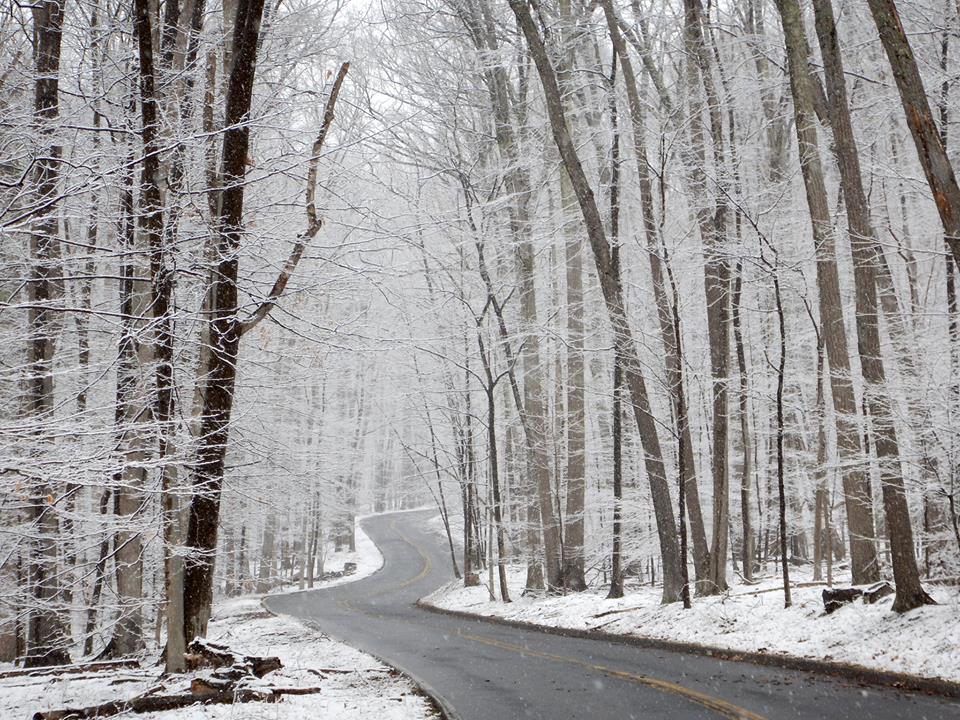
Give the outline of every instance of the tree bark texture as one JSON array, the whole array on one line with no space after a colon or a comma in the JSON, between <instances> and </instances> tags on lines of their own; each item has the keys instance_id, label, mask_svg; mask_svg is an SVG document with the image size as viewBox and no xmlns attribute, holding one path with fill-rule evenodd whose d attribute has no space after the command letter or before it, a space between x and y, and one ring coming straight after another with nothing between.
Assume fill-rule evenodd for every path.
<instances>
[{"instance_id":1,"label":"tree bark texture","mask_svg":"<svg viewBox=\"0 0 960 720\"><path fill-rule=\"evenodd\" d=\"M826 346L837 429L837 447L844 466L843 482L851 549L851 567L854 584L864 584L879 581L879 569L875 543L875 533L870 484L864 468L863 450L857 425L857 406L852 383L835 250L832 222L822 171L812 100L811 78L808 68L809 49L797 0L777 0L786 43L791 89L794 101L795 127L816 255L820 323Z\"/></svg>"}]
</instances>

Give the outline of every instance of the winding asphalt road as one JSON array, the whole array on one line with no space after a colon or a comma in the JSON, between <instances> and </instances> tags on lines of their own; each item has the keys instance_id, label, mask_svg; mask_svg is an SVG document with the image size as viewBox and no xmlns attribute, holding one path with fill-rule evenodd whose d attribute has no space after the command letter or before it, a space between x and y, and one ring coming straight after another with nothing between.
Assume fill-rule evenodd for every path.
<instances>
[{"instance_id":1,"label":"winding asphalt road","mask_svg":"<svg viewBox=\"0 0 960 720\"><path fill-rule=\"evenodd\" d=\"M403 669L440 698L442 705L464 720L485 720L594 718L617 720L665 718L760 718L888 719L927 720L960 718L960 702L891 690L861 687L853 683L808 673L590 639L564 637L428 612L415 606L416 600L453 578L444 540L426 525L436 510L373 516L361 524L384 555L384 567L369 578L336 587L270 597L265 602L271 611L297 617L329 635L377 656Z\"/></svg>"}]
</instances>

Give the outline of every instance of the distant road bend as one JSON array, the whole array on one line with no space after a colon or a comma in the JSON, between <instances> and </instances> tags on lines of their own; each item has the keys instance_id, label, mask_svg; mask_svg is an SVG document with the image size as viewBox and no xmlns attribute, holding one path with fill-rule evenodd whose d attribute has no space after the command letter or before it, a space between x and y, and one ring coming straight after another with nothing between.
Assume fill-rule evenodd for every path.
<instances>
[{"instance_id":1,"label":"distant road bend","mask_svg":"<svg viewBox=\"0 0 960 720\"><path fill-rule=\"evenodd\" d=\"M425 528L436 510L380 515L362 521L362 527L384 554L384 568L368 578L340 586L271 597L266 602L270 610L297 617L335 637L393 663L421 681L463 720L510 720L514 718L641 720L660 718L734 718L778 720L782 718L956 720L960 715L960 702L885 689L865 688L842 680L801 672L591 639L571 638L432 613L415 607L416 600L452 579L448 551L439 535Z\"/></svg>"}]
</instances>

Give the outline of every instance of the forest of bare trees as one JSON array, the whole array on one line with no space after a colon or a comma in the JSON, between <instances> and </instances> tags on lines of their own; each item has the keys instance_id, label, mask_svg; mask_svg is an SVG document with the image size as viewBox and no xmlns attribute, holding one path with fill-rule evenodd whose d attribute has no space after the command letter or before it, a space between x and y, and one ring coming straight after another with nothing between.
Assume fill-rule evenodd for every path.
<instances>
[{"instance_id":1,"label":"forest of bare trees","mask_svg":"<svg viewBox=\"0 0 960 720\"><path fill-rule=\"evenodd\" d=\"M960 5L952 0L381 0L39 0L0 7L0 659L33 667L162 651L167 672L182 671L187 642L205 636L216 598L315 585L329 552L354 546L358 515L435 505L456 575L505 602L523 594L603 591L620 598L629 583L656 585L663 603L685 604L778 575L789 607L792 571L802 570L823 585L891 582L899 614L933 602L929 589L960 577L960 187L956 178ZM526 571L516 587L506 569Z\"/></svg>"}]
</instances>

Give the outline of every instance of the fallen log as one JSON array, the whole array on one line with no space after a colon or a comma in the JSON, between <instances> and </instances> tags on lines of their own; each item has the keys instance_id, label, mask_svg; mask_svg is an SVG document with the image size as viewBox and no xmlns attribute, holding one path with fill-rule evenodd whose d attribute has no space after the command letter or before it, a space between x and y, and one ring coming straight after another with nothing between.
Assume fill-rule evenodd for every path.
<instances>
[{"instance_id":1,"label":"fallen log","mask_svg":"<svg viewBox=\"0 0 960 720\"><path fill-rule=\"evenodd\" d=\"M124 701L114 701L94 706L38 712L33 715L33 720L87 720L109 717L128 712L135 713L157 712L184 708L197 705L235 704L251 702L275 703L285 695L305 695L322 692L318 687L256 689L250 688L236 688L204 696L192 694L140 696Z\"/></svg>"},{"instance_id":2,"label":"fallen log","mask_svg":"<svg viewBox=\"0 0 960 720\"><path fill-rule=\"evenodd\" d=\"M357 669L331 668L308 668L306 672L322 677L326 674L346 674L369 673L383 673L392 676L396 676L400 673L390 668L361 668Z\"/></svg>"},{"instance_id":3,"label":"fallen log","mask_svg":"<svg viewBox=\"0 0 960 720\"><path fill-rule=\"evenodd\" d=\"M56 710L35 713L32 720L84 720L108 717L127 712L139 713L164 711L184 708L194 705L207 705L252 702L276 702L281 696L267 690L237 689L201 698L192 694L160 695L133 698L128 700L114 701L94 706Z\"/></svg>"},{"instance_id":4,"label":"fallen log","mask_svg":"<svg viewBox=\"0 0 960 720\"><path fill-rule=\"evenodd\" d=\"M69 708L34 713L33 720L79 720L108 717L124 713L158 712L183 708L195 705L227 704L251 702L277 702L283 695L319 693L321 688L292 688L250 687L249 683L283 667L278 657L248 656L236 653L226 646L197 638L188 645L188 667L199 668L214 667L192 679L189 694L157 695L162 686L157 686L135 697L82 708Z\"/></svg>"},{"instance_id":5,"label":"fallen log","mask_svg":"<svg viewBox=\"0 0 960 720\"><path fill-rule=\"evenodd\" d=\"M242 674L251 674L259 678L282 667L279 657L271 656L264 657L239 655L226 646L208 641L197 637L187 647L188 652L185 656L188 669L198 669L204 667L220 668L225 667L235 667L242 670Z\"/></svg>"},{"instance_id":6,"label":"fallen log","mask_svg":"<svg viewBox=\"0 0 960 720\"><path fill-rule=\"evenodd\" d=\"M292 687L290 688L273 688L272 692L278 696L287 695L303 695L320 693L322 689L318 687Z\"/></svg>"},{"instance_id":7,"label":"fallen log","mask_svg":"<svg viewBox=\"0 0 960 720\"><path fill-rule=\"evenodd\" d=\"M190 692L197 697L210 697L229 690L236 684L237 680L229 678L220 678L213 676L197 677L192 680L190 686Z\"/></svg>"},{"instance_id":8,"label":"fallen log","mask_svg":"<svg viewBox=\"0 0 960 720\"><path fill-rule=\"evenodd\" d=\"M822 590L822 599L826 614L830 614L834 612L844 605L851 603L863 595L863 591L858 588L835 588Z\"/></svg>"},{"instance_id":9,"label":"fallen log","mask_svg":"<svg viewBox=\"0 0 960 720\"><path fill-rule=\"evenodd\" d=\"M26 669L20 669L0 672L0 679L25 676L56 674L74 674L86 672L95 672L128 668L140 668L140 660L132 659L110 661L98 661L73 665L53 666L45 666Z\"/></svg>"}]
</instances>

